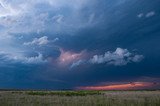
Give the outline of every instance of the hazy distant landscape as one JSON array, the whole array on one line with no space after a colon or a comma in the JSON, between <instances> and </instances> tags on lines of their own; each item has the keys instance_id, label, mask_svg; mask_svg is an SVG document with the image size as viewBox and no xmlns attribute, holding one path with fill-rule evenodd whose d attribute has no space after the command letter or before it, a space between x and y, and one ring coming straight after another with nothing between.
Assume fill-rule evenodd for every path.
<instances>
[{"instance_id":1,"label":"hazy distant landscape","mask_svg":"<svg viewBox=\"0 0 160 106\"><path fill-rule=\"evenodd\" d=\"M0 105L3 106L160 106L160 91L0 91Z\"/></svg>"}]
</instances>

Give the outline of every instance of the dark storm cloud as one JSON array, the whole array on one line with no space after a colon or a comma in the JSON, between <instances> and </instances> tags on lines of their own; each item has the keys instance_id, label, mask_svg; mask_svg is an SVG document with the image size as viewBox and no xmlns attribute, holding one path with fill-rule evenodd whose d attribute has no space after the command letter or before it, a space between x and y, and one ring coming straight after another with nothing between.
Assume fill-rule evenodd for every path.
<instances>
[{"instance_id":1,"label":"dark storm cloud","mask_svg":"<svg viewBox=\"0 0 160 106\"><path fill-rule=\"evenodd\" d=\"M1 87L12 88L18 88L61 89L73 88L77 86L95 85L102 82L133 81L143 77L148 77L150 78L159 77L160 73L157 71L160 69L159 64L160 54L159 42L160 36L159 38L160 30L159 32L160 22L159 24L160 15L159 0L150 1L150 0L104 0L71 0L67 1L63 0L30 0L24 1L14 0L16 1L8 0L2 0L0 3L0 51L2 52L0 55ZM133 55L127 56L117 60L113 52L106 58L105 54L106 51L115 51L118 47L122 48ZM114 60L111 65L107 65L109 59ZM114 65L121 61L124 65ZM93 61L88 64L88 63L91 59Z\"/></svg>"}]
</instances>

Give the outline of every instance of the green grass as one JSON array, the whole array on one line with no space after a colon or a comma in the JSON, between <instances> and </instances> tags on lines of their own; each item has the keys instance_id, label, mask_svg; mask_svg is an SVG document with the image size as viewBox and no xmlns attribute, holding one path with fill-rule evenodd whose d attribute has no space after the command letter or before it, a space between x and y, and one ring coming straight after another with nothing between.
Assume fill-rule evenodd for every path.
<instances>
[{"instance_id":1,"label":"green grass","mask_svg":"<svg viewBox=\"0 0 160 106\"><path fill-rule=\"evenodd\" d=\"M0 91L0 106L160 106L160 91Z\"/></svg>"},{"instance_id":2,"label":"green grass","mask_svg":"<svg viewBox=\"0 0 160 106\"><path fill-rule=\"evenodd\" d=\"M52 95L65 96L81 96L94 95L98 95L103 94L99 91L28 91L30 92L25 92L29 95L41 95L42 96L49 95L54 96Z\"/></svg>"}]
</instances>

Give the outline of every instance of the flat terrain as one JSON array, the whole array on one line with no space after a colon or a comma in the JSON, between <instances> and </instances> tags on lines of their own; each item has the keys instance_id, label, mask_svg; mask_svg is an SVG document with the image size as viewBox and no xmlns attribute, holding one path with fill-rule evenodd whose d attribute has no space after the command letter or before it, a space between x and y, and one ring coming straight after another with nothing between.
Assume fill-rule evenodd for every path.
<instances>
[{"instance_id":1,"label":"flat terrain","mask_svg":"<svg viewBox=\"0 0 160 106\"><path fill-rule=\"evenodd\" d=\"M0 91L0 106L160 106L160 91Z\"/></svg>"}]
</instances>

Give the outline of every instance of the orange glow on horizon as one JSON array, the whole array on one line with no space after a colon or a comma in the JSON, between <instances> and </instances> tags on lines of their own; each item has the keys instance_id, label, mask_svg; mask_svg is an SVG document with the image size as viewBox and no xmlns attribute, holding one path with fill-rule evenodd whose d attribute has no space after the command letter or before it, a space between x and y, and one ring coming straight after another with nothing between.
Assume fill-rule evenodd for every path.
<instances>
[{"instance_id":1,"label":"orange glow on horizon","mask_svg":"<svg viewBox=\"0 0 160 106\"><path fill-rule=\"evenodd\" d=\"M92 86L84 87L80 87L77 89L88 90L128 90L143 89L148 88L153 86L154 84L150 82L133 82L133 83L119 84L112 85L100 86Z\"/></svg>"}]
</instances>

